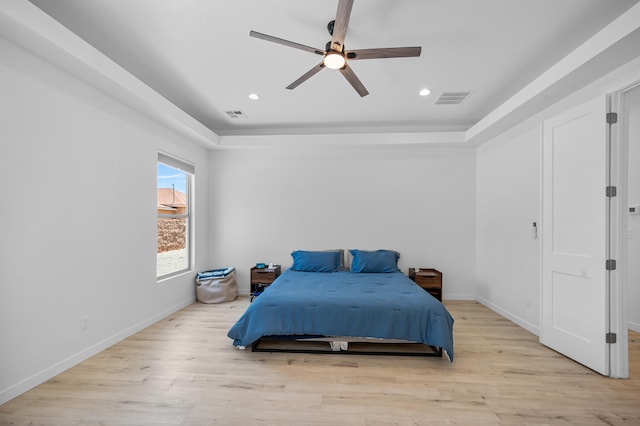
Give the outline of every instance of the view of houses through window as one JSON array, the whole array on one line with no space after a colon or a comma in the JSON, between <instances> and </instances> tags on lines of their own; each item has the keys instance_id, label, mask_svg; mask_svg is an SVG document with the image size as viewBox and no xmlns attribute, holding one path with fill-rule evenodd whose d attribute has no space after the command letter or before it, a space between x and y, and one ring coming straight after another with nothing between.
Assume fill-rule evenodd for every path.
<instances>
[{"instance_id":1,"label":"view of houses through window","mask_svg":"<svg viewBox=\"0 0 640 426\"><path fill-rule=\"evenodd\" d=\"M194 167L159 153L157 168L157 211L158 215L157 230L157 278L163 278L190 269L190 186Z\"/></svg>"}]
</instances>

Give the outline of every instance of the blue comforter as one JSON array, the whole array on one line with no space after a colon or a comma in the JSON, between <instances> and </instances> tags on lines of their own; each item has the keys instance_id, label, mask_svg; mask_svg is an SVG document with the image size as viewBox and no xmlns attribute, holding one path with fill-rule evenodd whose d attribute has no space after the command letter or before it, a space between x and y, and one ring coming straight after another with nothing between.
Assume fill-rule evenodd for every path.
<instances>
[{"instance_id":1,"label":"blue comforter","mask_svg":"<svg viewBox=\"0 0 640 426\"><path fill-rule=\"evenodd\" d=\"M446 351L449 358L453 362L453 318L443 305L402 273L353 273L349 272L319 273L287 270L258 296L227 334L236 346L247 346L264 336L318 335L329 336L368 337L390 339L402 339L439 347Z\"/></svg>"}]
</instances>

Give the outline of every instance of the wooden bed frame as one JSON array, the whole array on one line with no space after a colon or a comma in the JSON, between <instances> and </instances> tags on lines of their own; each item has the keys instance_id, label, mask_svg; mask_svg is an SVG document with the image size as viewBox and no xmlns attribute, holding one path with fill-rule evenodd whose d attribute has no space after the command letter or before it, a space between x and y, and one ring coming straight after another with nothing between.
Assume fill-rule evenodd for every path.
<instances>
[{"instance_id":1,"label":"wooden bed frame","mask_svg":"<svg viewBox=\"0 0 640 426\"><path fill-rule=\"evenodd\" d=\"M306 337L300 336L265 336L255 341L251 346L252 352L310 353L331 354L368 355L405 356L443 357L443 348L412 342L380 339L354 338L330 338L315 336Z\"/></svg>"}]
</instances>

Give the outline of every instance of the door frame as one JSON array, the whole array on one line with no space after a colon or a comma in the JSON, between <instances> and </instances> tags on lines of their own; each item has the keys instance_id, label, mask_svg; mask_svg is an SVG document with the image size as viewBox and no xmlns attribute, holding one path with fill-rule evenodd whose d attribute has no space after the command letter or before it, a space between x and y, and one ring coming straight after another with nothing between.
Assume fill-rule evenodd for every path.
<instances>
[{"instance_id":1,"label":"door frame","mask_svg":"<svg viewBox=\"0 0 640 426\"><path fill-rule=\"evenodd\" d=\"M609 295L610 305L610 331L617 334L617 343L610 346L610 376L616 378L629 378L628 363L628 319L627 292L628 280L627 276L628 254L627 230L628 216L627 210L628 202L628 171L629 136L628 131L629 117L628 104L626 98L630 90L640 90L640 81L637 81L609 94L610 111L618 113L618 119L616 124L610 126L610 180L612 185L617 187L617 196L611 200L609 216L610 220L610 258L616 259L619 266L615 271L611 271Z\"/></svg>"}]
</instances>

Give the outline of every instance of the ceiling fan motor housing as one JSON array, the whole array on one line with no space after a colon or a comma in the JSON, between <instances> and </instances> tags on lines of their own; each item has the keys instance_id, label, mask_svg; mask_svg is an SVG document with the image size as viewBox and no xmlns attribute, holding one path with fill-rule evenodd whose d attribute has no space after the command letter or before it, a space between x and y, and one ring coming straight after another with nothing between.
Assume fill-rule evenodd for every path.
<instances>
[{"instance_id":1,"label":"ceiling fan motor housing","mask_svg":"<svg viewBox=\"0 0 640 426\"><path fill-rule=\"evenodd\" d=\"M325 47L325 51L327 54L333 52L342 54L344 51L344 47L343 45L343 50L342 52L331 48L332 42L333 41L330 41L326 43Z\"/></svg>"}]
</instances>

